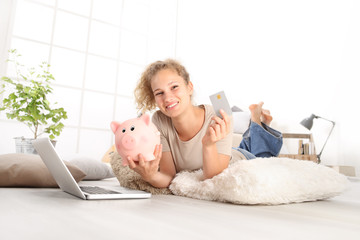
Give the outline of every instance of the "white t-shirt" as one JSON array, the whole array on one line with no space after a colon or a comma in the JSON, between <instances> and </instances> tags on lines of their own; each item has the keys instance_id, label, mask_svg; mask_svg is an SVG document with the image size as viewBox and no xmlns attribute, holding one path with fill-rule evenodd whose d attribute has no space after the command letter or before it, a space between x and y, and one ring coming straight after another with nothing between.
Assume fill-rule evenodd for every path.
<instances>
[{"instance_id":1,"label":"white t-shirt","mask_svg":"<svg viewBox=\"0 0 360 240\"><path fill-rule=\"evenodd\" d=\"M202 147L202 140L209 126L213 122L211 119L215 114L215 113L211 105L201 105L198 107L204 108L205 112L205 120L201 129L192 139L185 141L180 140L176 130L172 123L171 119L165 115L160 111L155 112L152 118L152 120L158 129L160 133L163 152L171 152L177 172L184 170L194 170L202 168L203 164ZM241 153L235 150L232 150L232 125L231 127L231 132L224 138L216 143L218 153L235 157L239 159L245 159Z\"/></svg>"}]
</instances>

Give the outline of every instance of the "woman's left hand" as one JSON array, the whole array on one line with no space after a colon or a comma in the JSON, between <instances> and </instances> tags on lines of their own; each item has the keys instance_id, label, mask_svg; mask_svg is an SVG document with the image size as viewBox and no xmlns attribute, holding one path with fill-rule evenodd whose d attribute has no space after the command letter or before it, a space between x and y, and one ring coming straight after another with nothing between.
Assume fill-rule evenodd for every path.
<instances>
[{"instance_id":1,"label":"woman's left hand","mask_svg":"<svg viewBox=\"0 0 360 240\"><path fill-rule=\"evenodd\" d=\"M230 118L226 113L226 112L221 109L220 113L222 116L222 120L220 117L216 116L212 117L213 122L209 127L205 135L202 140L202 142L203 146L207 146L215 144L218 141L226 137L226 135L230 132L231 126L231 122Z\"/></svg>"},{"instance_id":2,"label":"woman's left hand","mask_svg":"<svg viewBox=\"0 0 360 240\"><path fill-rule=\"evenodd\" d=\"M156 145L154 152L155 159L151 161L145 161L144 155L140 154L138 156L140 161L136 162L129 156L128 155L127 159L129 163L129 168L133 170L139 174L144 180L148 182L149 181L157 174L159 169L159 165L162 155L162 145L160 145L162 144Z\"/></svg>"}]
</instances>

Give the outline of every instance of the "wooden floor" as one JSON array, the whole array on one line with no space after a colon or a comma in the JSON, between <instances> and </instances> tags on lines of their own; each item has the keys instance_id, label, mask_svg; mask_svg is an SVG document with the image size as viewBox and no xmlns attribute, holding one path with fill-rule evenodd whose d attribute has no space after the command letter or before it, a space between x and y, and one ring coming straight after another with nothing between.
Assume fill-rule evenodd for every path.
<instances>
[{"instance_id":1,"label":"wooden floor","mask_svg":"<svg viewBox=\"0 0 360 240\"><path fill-rule=\"evenodd\" d=\"M81 200L57 189L23 188L0 188L0 238L4 240L59 239L110 239L114 240L127 239L247 239L323 239L356 240L360 239L360 180L352 178L351 183L351 188L340 196L325 201L273 206L248 206L199 200L169 195L153 195L151 199L135 200L107 200L89 201ZM115 178L100 182L104 185L113 186L118 184Z\"/></svg>"}]
</instances>

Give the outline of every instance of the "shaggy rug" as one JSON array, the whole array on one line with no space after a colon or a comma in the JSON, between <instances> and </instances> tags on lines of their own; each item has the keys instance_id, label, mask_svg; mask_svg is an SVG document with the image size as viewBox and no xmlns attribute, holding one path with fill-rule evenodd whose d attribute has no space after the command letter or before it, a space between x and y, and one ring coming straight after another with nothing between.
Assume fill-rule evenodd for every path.
<instances>
[{"instance_id":1,"label":"shaggy rug","mask_svg":"<svg viewBox=\"0 0 360 240\"><path fill-rule=\"evenodd\" d=\"M273 205L320 200L330 198L338 195L346 189L349 182L345 176L328 167L310 161L296 160L288 158L259 158L251 160L243 160L231 162L228 168L218 175L208 180L202 180L202 170L187 172L186 171L178 173L168 188L161 189L152 187L151 185L141 179L139 175L127 167L122 166L120 157L116 152L112 157L111 163L114 173L119 181L121 186L147 191L153 194L171 194L199 199L250 205L256 204L267 205Z\"/></svg>"},{"instance_id":2,"label":"shaggy rug","mask_svg":"<svg viewBox=\"0 0 360 240\"><path fill-rule=\"evenodd\" d=\"M158 194L172 194L170 190L167 188L156 188L151 185L143 180L140 175L132 170L127 166L123 166L121 157L117 152L113 152L111 158L110 163L114 173L122 187L125 187L130 189L141 190L148 192L149 192L155 195Z\"/></svg>"}]
</instances>

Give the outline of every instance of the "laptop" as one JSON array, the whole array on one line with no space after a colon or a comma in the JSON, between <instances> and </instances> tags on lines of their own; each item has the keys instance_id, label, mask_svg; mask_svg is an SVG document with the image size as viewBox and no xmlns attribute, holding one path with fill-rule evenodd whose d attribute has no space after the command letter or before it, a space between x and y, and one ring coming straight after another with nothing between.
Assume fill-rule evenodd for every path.
<instances>
[{"instance_id":1,"label":"laptop","mask_svg":"<svg viewBox=\"0 0 360 240\"><path fill-rule=\"evenodd\" d=\"M143 191L127 189L119 186L111 189L98 186L79 186L64 163L59 156L56 151L49 138L38 138L32 142L33 145L52 175L59 186L63 191L70 194L85 200L115 199L129 199L150 198L152 194Z\"/></svg>"}]
</instances>

